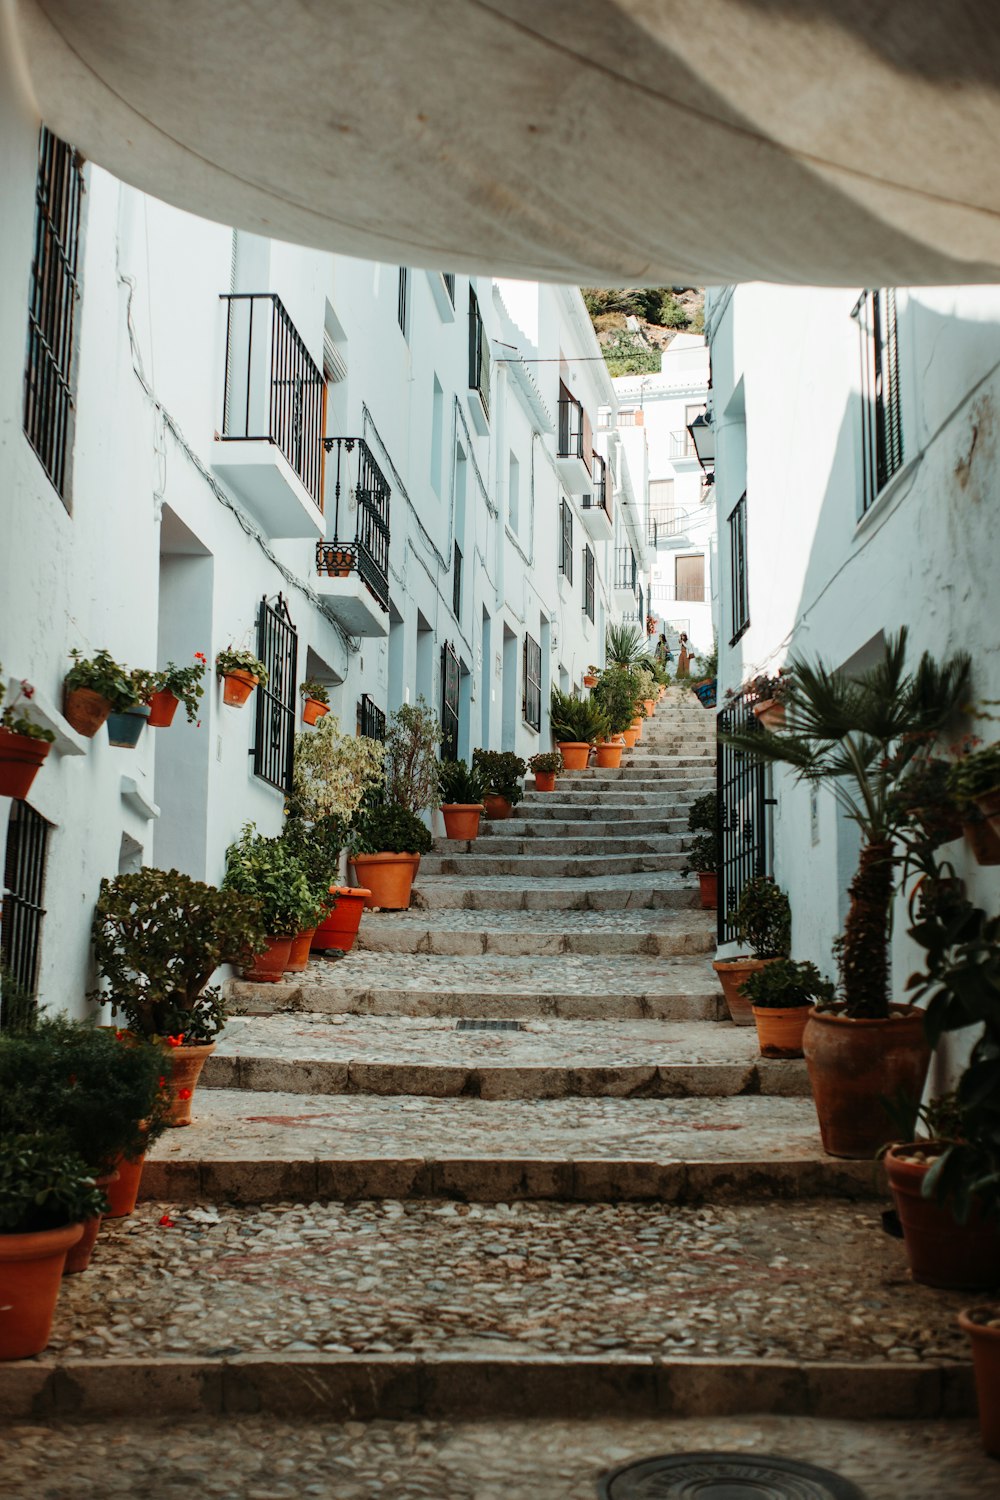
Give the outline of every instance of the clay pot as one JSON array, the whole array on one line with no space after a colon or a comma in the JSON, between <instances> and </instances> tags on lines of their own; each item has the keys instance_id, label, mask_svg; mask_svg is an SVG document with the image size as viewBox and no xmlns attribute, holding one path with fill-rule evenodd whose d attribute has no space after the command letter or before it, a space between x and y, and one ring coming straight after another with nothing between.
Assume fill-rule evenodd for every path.
<instances>
[{"instance_id":1,"label":"clay pot","mask_svg":"<svg viewBox=\"0 0 1000 1500\"><path fill-rule=\"evenodd\" d=\"M578 771L586 769L589 760L590 746L587 742L559 742L557 747L563 758L564 767L565 771Z\"/></svg>"},{"instance_id":2,"label":"clay pot","mask_svg":"<svg viewBox=\"0 0 1000 1500\"><path fill-rule=\"evenodd\" d=\"M644 719L638 716L632 723L631 728L635 735L635 739L634 744L641 742L644 723Z\"/></svg>"},{"instance_id":3,"label":"clay pot","mask_svg":"<svg viewBox=\"0 0 1000 1500\"><path fill-rule=\"evenodd\" d=\"M444 820L447 839L473 841L478 835L481 816L485 809L484 804L442 804L441 809Z\"/></svg>"},{"instance_id":4,"label":"clay pot","mask_svg":"<svg viewBox=\"0 0 1000 1500\"><path fill-rule=\"evenodd\" d=\"M315 926L303 930L291 939L288 959L285 968L285 972L299 973L304 972L307 967L312 941L316 930Z\"/></svg>"},{"instance_id":5,"label":"clay pot","mask_svg":"<svg viewBox=\"0 0 1000 1500\"><path fill-rule=\"evenodd\" d=\"M319 572L325 571L328 577L349 577L353 560L353 555L350 550L330 547L325 547L323 551L323 560L320 566Z\"/></svg>"},{"instance_id":6,"label":"clay pot","mask_svg":"<svg viewBox=\"0 0 1000 1500\"><path fill-rule=\"evenodd\" d=\"M986 1454L1000 1459L1000 1305L993 1304L966 1309L958 1314L958 1325L969 1335L972 1351L981 1437Z\"/></svg>"},{"instance_id":7,"label":"clay pot","mask_svg":"<svg viewBox=\"0 0 1000 1500\"><path fill-rule=\"evenodd\" d=\"M765 1007L751 1006L753 1017L756 1024L761 1055L770 1058L799 1058L803 1056L803 1032L812 1008L811 1004L792 1007Z\"/></svg>"},{"instance_id":8,"label":"clay pot","mask_svg":"<svg viewBox=\"0 0 1000 1500\"><path fill-rule=\"evenodd\" d=\"M624 742L619 737L614 740L596 744L596 764L598 768L619 768L624 748Z\"/></svg>"},{"instance_id":9,"label":"clay pot","mask_svg":"<svg viewBox=\"0 0 1000 1500\"><path fill-rule=\"evenodd\" d=\"M73 729L85 738L92 738L106 721L111 710L110 701L94 690L83 688L78 688L64 692L64 716Z\"/></svg>"},{"instance_id":10,"label":"clay pot","mask_svg":"<svg viewBox=\"0 0 1000 1500\"><path fill-rule=\"evenodd\" d=\"M117 1171L109 1185L106 1194L109 1206L104 1215L105 1219L129 1216L134 1210L138 1195L145 1157L144 1155L132 1160L119 1158L116 1164Z\"/></svg>"},{"instance_id":11,"label":"clay pot","mask_svg":"<svg viewBox=\"0 0 1000 1500\"><path fill-rule=\"evenodd\" d=\"M491 820L507 820L513 816L513 804L506 798L496 794L486 793L483 799L486 817Z\"/></svg>"},{"instance_id":12,"label":"clay pot","mask_svg":"<svg viewBox=\"0 0 1000 1500\"><path fill-rule=\"evenodd\" d=\"M992 822L984 818L972 818L966 817L963 821L963 832L973 851L976 861L983 866L992 866L1000 864L1000 833L994 827Z\"/></svg>"},{"instance_id":13,"label":"clay pot","mask_svg":"<svg viewBox=\"0 0 1000 1500\"><path fill-rule=\"evenodd\" d=\"M328 705L315 698L306 697L303 704L303 719L304 723L311 726L315 724L330 711Z\"/></svg>"},{"instance_id":14,"label":"clay pot","mask_svg":"<svg viewBox=\"0 0 1000 1500\"><path fill-rule=\"evenodd\" d=\"M594 674L584 674L583 679L583 686L588 689L591 689L597 685L598 677Z\"/></svg>"},{"instance_id":15,"label":"clay pot","mask_svg":"<svg viewBox=\"0 0 1000 1500\"><path fill-rule=\"evenodd\" d=\"M257 685L259 680L256 676L242 669L237 669L223 674L223 700L226 705L239 707L244 705Z\"/></svg>"},{"instance_id":16,"label":"clay pot","mask_svg":"<svg viewBox=\"0 0 1000 1500\"><path fill-rule=\"evenodd\" d=\"M779 730L785 726L786 711L784 704L772 699L766 699L753 705L753 712L763 727L769 730Z\"/></svg>"},{"instance_id":17,"label":"clay pot","mask_svg":"<svg viewBox=\"0 0 1000 1500\"><path fill-rule=\"evenodd\" d=\"M355 942L363 911L371 894L370 890L362 887L331 887L330 891L337 896L337 904L323 923L317 928L312 941L312 951L336 949L345 953L350 951Z\"/></svg>"},{"instance_id":18,"label":"clay pot","mask_svg":"<svg viewBox=\"0 0 1000 1500\"><path fill-rule=\"evenodd\" d=\"M990 825L994 834L1000 838L1000 787L987 794L979 796L975 800L978 810Z\"/></svg>"},{"instance_id":19,"label":"clay pot","mask_svg":"<svg viewBox=\"0 0 1000 1500\"><path fill-rule=\"evenodd\" d=\"M551 792L555 790L557 772L534 772L534 789L539 792Z\"/></svg>"},{"instance_id":20,"label":"clay pot","mask_svg":"<svg viewBox=\"0 0 1000 1500\"><path fill-rule=\"evenodd\" d=\"M758 959L742 956L732 960L714 961L713 967L719 978L732 1022L738 1026L754 1026L753 1010L749 1001L742 994L742 985L749 976L777 959Z\"/></svg>"},{"instance_id":21,"label":"clay pot","mask_svg":"<svg viewBox=\"0 0 1000 1500\"><path fill-rule=\"evenodd\" d=\"M150 714L150 708L146 705L136 705L123 711L110 713L107 719L108 740L111 745L120 748L135 749L138 743Z\"/></svg>"},{"instance_id":22,"label":"clay pot","mask_svg":"<svg viewBox=\"0 0 1000 1500\"><path fill-rule=\"evenodd\" d=\"M22 1234L0 1233L0 1361L25 1358L41 1353L47 1345L67 1253L83 1234L82 1222L54 1229Z\"/></svg>"},{"instance_id":23,"label":"clay pot","mask_svg":"<svg viewBox=\"0 0 1000 1500\"><path fill-rule=\"evenodd\" d=\"M266 949L261 953L255 955L242 968L242 978L257 983L279 982L289 965L290 950L293 939L289 936L268 936Z\"/></svg>"},{"instance_id":24,"label":"clay pot","mask_svg":"<svg viewBox=\"0 0 1000 1500\"><path fill-rule=\"evenodd\" d=\"M103 1217L101 1213L83 1221L83 1232L79 1240L68 1250L62 1275L76 1274L85 1271L88 1267ZM109 1174L95 1179L97 1186L104 1190L106 1195L111 1184L118 1176L117 1169Z\"/></svg>"},{"instance_id":25,"label":"clay pot","mask_svg":"<svg viewBox=\"0 0 1000 1500\"><path fill-rule=\"evenodd\" d=\"M960 1225L954 1218L947 1204L922 1196L922 1190L931 1162L914 1162L901 1159L919 1150L935 1154L934 1143L924 1141L894 1145L885 1156L885 1165L901 1225L912 1277L916 1281L930 1286L960 1289L988 1288L1000 1285L1000 1228L995 1221L984 1220L978 1205L974 1207L965 1225Z\"/></svg>"},{"instance_id":26,"label":"clay pot","mask_svg":"<svg viewBox=\"0 0 1000 1500\"><path fill-rule=\"evenodd\" d=\"M825 1153L851 1159L872 1158L896 1131L882 1101L900 1096L920 1100L931 1054L924 1033L922 1010L907 1006L891 1006L889 1019L852 1019L836 1011L813 1011L806 1024L803 1045Z\"/></svg>"},{"instance_id":27,"label":"clay pot","mask_svg":"<svg viewBox=\"0 0 1000 1500\"><path fill-rule=\"evenodd\" d=\"M18 799L26 797L36 776L51 748L51 743L4 729L0 729L0 795Z\"/></svg>"},{"instance_id":28,"label":"clay pot","mask_svg":"<svg viewBox=\"0 0 1000 1500\"><path fill-rule=\"evenodd\" d=\"M652 698L647 698L643 700L647 717L652 717L655 708L656 700Z\"/></svg>"},{"instance_id":29,"label":"clay pot","mask_svg":"<svg viewBox=\"0 0 1000 1500\"><path fill-rule=\"evenodd\" d=\"M926 833L940 843L949 843L961 838L963 833L963 826L960 816L946 807L941 808L929 807L914 807L911 812Z\"/></svg>"},{"instance_id":30,"label":"clay pot","mask_svg":"<svg viewBox=\"0 0 1000 1500\"><path fill-rule=\"evenodd\" d=\"M717 871L702 871L698 873L700 892L700 904L703 909L717 909Z\"/></svg>"},{"instance_id":31,"label":"clay pot","mask_svg":"<svg viewBox=\"0 0 1000 1500\"><path fill-rule=\"evenodd\" d=\"M419 854L386 852L354 856L353 861L357 880L371 892L365 900L365 907L393 910L406 910L410 904L412 884L418 870L420 859Z\"/></svg>"},{"instance_id":32,"label":"clay pot","mask_svg":"<svg viewBox=\"0 0 1000 1500\"><path fill-rule=\"evenodd\" d=\"M631 750L635 748L638 738L638 733L633 725L622 732L622 737L625 741L626 747Z\"/></svg>"},{"instance_id":33,"label":"clay pot","mask_svg":"<svg viewBox=\"0 0 1000 1500\"><path fill-rule=\"evenodd\" d=\"M215 1051L215 1042L207 1044L185 1045L169 1048L171 1067L171 1081L172 1099L168 1121L168 1126L179 1127L190 1125L193 1095L205 1061Z\"/></svg>"},{"instance_id":34,"label":"clay pot","mask_svg":"<svg viewBox=\"0 0 1000 1500\"><path fill-rule=\"evenodd\" d=\"M170 727L173 720L180 701L172 692L164 689L154 693L150 699L148 724L150 728Z\"/></svg>"}]
</instances>

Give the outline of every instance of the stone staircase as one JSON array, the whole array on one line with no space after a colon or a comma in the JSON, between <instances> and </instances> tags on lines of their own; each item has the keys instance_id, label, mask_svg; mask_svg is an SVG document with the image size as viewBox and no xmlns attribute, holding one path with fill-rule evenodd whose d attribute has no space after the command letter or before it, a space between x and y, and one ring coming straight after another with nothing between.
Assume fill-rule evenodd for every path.
<instances>
[{"instance_id":1,"label":"stone staircase","mask_svg":"<svg viewBox=\"0 0 1000 1500\"><path fill-rule=\"evenodd\" d=\"M553 794L528 789L512 820L488 824L473 844L439 842L423 861L409 912L366 914L356 950L278 986L231 985L232 1020L205 1072L191 1129L168 1132L148 1163L137 1218L107 1227L90 1272L64 1291L49 1354L0 1379L0 1410L109 1414L135 1408L137 1393L163 1411L333 1418L706 1417L765 1412L828 1418L921 1418L971 1411L971 1377L952 1314L963 1298L910 1286L900 1245L880 1233L881 1173L872 1165L823 1156L803 1064L760 1059L754 1032L731 1026L711 967L715 915L699 910L694 879L679 875L689 803L714 785L713 720L691 695L672 690L621 769L561 775ZM179 1330L178 1304L199 1309L204 1324ZM112 1309L95 1335L93 1303L110 1292Z\"/></svg>"}]
</instances>

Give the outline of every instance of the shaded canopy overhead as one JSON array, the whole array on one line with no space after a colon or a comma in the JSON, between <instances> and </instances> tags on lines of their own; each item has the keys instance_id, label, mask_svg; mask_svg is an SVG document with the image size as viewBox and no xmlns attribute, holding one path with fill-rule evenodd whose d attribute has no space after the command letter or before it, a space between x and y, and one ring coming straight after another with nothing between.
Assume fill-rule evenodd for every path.
<instances>
[{"instance_id":1,"label":"shaded canopy overhead","mask_svg":"<svg viewBox=\"0 0 1000 1500\"><path fill-rule=\"evenodd\" d=\"M389 262L592 285L715 284L755 279L835 286L1000 281L1000 4L993 0L377 0L2 0L17 60L41 116L51 128L120 178L198 214L271 236Z\"/></svg>"}]
</instances>

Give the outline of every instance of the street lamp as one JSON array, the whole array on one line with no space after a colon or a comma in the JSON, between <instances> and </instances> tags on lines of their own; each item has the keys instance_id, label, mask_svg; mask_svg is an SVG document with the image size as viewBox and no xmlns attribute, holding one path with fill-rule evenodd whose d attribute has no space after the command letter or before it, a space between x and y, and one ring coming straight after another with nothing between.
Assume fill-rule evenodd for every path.
<instances>
[{"instance_id":1,"label":"street lamp","mask_svg":"<svg viewBox=\"0 0 1000 1500\"><path fill-rule=\"evenodd\" d=\"M715 432L709 415L707 411L700 413L687 427L697 456L705 476L705 483L711 483L714 479L715 455Z\"/></svg>"}]
</instances>

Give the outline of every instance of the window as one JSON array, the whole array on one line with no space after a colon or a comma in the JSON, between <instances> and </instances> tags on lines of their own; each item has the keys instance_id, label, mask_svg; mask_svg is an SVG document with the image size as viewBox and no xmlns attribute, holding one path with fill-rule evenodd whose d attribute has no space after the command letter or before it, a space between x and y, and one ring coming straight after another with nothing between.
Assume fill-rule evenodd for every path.
<instances>
[{"instance_id":1,"label":"window","mask_svg":"<svg viewBox=\"0 0 1000 1500\"><path fill-rule=\"evenodd\" d=\"M615 585L618 590L636 595L638 588L638 570L636 558L630 545L623 546L619 545L616 550L616 574Z\"/></svg>"},{"instance_id":2,"label":"window","mask_svg":"<svg viewBox=\"0 0 1000 1500\"><path fill-rule=\"evenodd\" d=\"M453 612L457 621L461 621L462 587L462 553L457 540L454 544L453 559L453 593L452 598Z\"/></svg>"},{"instance_id":3,"label":"window","mask_svg":"<svg viewBox=\"0 0 1000 1500\"><path fill-rule=\"evenodd\" d=\"M40 133L33 260L31 275L23 423L26 435L52 484L65 503L68 489L68 463L73 444L74 392L74 330L76 305L79 295L78 268L80 216L83 185L81 158L75 150L43 127Z\"/></svg>"},{"instance_id":4,"label":"window","mask_svg":"<svg viewBox=\"0 0 1000 1500\"><path fill-rule=\"evenodd\" d=\"M746 491L729 517L730 588L733 628L730 644L734 644L749 626L749 615L746 552Z\"/></svg>"},{"instance_id":5,"label":"window","mask_svg":"<svg viewBox=\"0 0 1000 1500\"><path fill-rule=\"evenodd\" d=\"M256 723L255 744L252 752L254 774L283 792L291 792L294 737L296 722L297 631L292 624L284 597L279 594L275 605L269 604L266 598L262 599L258 613L257 654L269 673L267 682L258 686L256 694Z\"/></svg>"},{"instance_id":6,"label":"window","mask_svg":"<svg viewBox=\"0 0 1000 1500\"><path fill-rule=\"evenodd\" d=\"M368 695L363 694L358 702L357 713L357 735L384 742L386 733L386 714L375 705Z\"/></svg>"},{"instance_id":7,"label":"window","mask_svg":"<svg viewBox=\"0 0 1000 1500\"><path fill-rule=\"evenodd\" d=\"M902 466L903 454L898 367L896 292L892 288L863 292L852 312L858 323L861 339L862 490L861 511L865 514L888 481Z\"/></svg>"},{"instance_id":8,"label":"window","mask_svg":"<svg viewBox=\"0 0 1000 1500\"><path fill-rule=\"evenodd\" d=\"M455 303L456 277L454 273L441 273L446 292L453 307Z\"/></svg>"},{"instance_id":9,"label":"window","mask_svg":"<svg viewBox=\"0 0 1000 1500\"><path fill-rule=\"evenodd\" d=\"M523 691L522 708L524 721L536 731L540 730L541 716L541 647L527 632L524 639L523 656Z\"/></svg>"},{"instance_id":10,"label":"window","mask_svg":"<svg viewBox=\"0 0 1000 1500\"><path fill-rule=\"evenodd\" d=\"M452 645L446 642L442 649L442 701L441 724L443 736L441 747L441 759L453 761L458 759L460 679L460 663Z\"/></svg>"},{"instance_id":11,"label":"window","mask_svg":"<svg viewBox=\"0 0 1000 1500\"><path fill-rule=\"evenodd\" d=\"M643 426L643 412L638 409L625 409L619 411L617 417L617 425L620 429L622 427Z\"/></svg>"},{"instance_id":12,"label":"window","mask_svg":"<svg viewBox=\"0 0 1000 1500\"><path fill-rule=\"evenodd\" d=\"M584 578L583 611L593 624L595 618L595 560L593 550L587 544L584 548Z\"/></svg>"},{"instance_id":13,"label":"window","mask_svg":"<svg viewBox=\"0 0 1000 1500\"><path fill-rule=\"evenodd\" d=\"M567 580L571 585L573 578L573 519L571 507L566 499L561 499L560 504L560 557L559 568L561 573L566 576Z\"/></svg>"},{"instance_id":14,"label":"window","mask_svg":"<svg viewBox=\"0 0 1000 1500\"><path fill-rule=\"evenodd\" d=\"M705 595L704 582L704 555L679 556L675 557L675 597L677 601L690 602L704 602Z\"/></svg>"},{"instance_id":15,"label":"window","mask_svg":"<svg viewBox=\"0 0 1000 1500\"><path fill-rule=\"evenodd\" d=\"M490 358L489 345L480 313L478 300L474 291L470 288L469 317L469 388L478 392L485 414L489 416L490 376Z\"/></svg>"},{"instance_id":16,"label":"window","mask_svg":"<svg viewBox=\"0 0 1000 1500\"><path fill-rule=\"evenodd\" d=\"M509 459L508 500L508 509L509 523L512 531L517 532L519 521L519 461L511 451Z\"/></svg>"},{"instance_id":17,"label":"window","mask_svg":"<svg viewBox=\"0 0 1000 1500\"><path fill-rule=\"evenodd\" d=\"M410 273L408 268L400 267L398 281L398 300L397 315L399 326L405 339L409 337L409 285Z\"/></svg>"},{"instance_id":18,"label":"window","mask_svg":"<svg viewBox=\"0 0 1000 1500\"><path fill-rule=\"evenodd\" d=\"M670 478L649 481L648 490L648 539L651 546L655 546L662 539L678 535L683 531L681 513L675 501L674 480Z\"/></svg>"},{"instance_id":19,"label":"window","mask_svg":"<svg viewBox=\"0 0 1000 1500\"><path fill-rule=\"evenodd\" d=\"M444 398L443 389L436 375L433 379L430 472L431 484L436 494L440 497L442 493L442 475L444 420Z\"/></svg>"},{"instance_id":20,"label":"window","mask_svg":"<svg viewBox=\"0 0 1000 1500\"><path fill-rule=\"evenodd\" d=\"M32 1002L36 994L41 931L45 911L42 905L46 856L50 825L24 801L14 800L11 805L7 832L2 909L0 920L0 959L4 973L0 981L0 1029L21 1019L19 1007L25 995Z\"/></svg>"}]
</instances>

